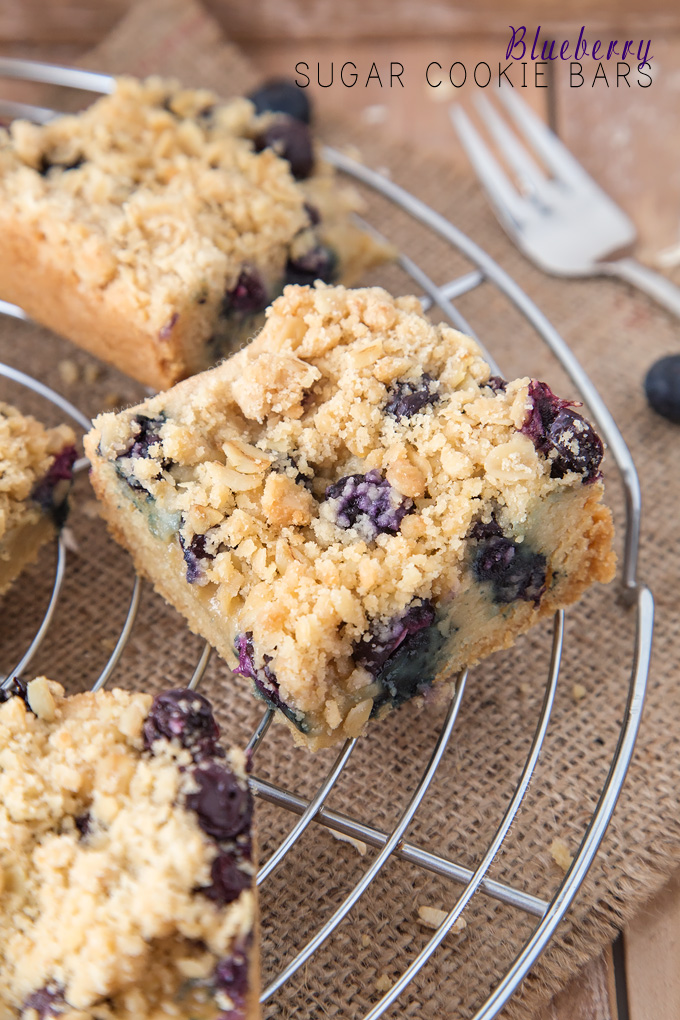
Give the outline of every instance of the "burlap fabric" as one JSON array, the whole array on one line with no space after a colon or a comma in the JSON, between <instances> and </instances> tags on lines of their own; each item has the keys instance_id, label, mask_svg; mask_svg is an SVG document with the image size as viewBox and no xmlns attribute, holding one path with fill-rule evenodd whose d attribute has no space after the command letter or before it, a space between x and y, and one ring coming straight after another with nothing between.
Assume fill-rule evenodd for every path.
<instances>
[{"instance_id":1,"label":"burlap fabric","mask_svg":"<svg viewBox=\"0 0 680 1020\"><path fill-rule=\"evenodd\" d=\"M504 238L475 182L453 177L447 164L402 147L378 145L347 123L318 128L328 141L359 143L368 164L388 167L393 177L444 214L486 248L524 287L561 331L598 385L633 452L642 478L644 501L641 577L654 588L658 610L655 651L646 710L633 765L601 852L559 934L503 1015L528 1019L622 926L680 862L679 782L680 692L676 685L680 638L676 606L680 544L678 452L680 432L648 410L640 383L651 360L677 349L678 325L644 299L612 281L559 282L532 269ZM617 605L614 586L592 592L569 614L564 664L548 738L524 805L490 875L548 899L563 876L548 850L555 837L576 850L610 762L622 717L633 649L633 615ZM435 781L408 834L410 839L472 868L492 837L525 760L542 697L551 637L544 627L472 671L456 731ZM395 860L389 864L337 933L267 1006L268 1017L360 1017L378 1000L385 978L394 979L430 935L418 921L418 906L451 907L459 888ZM80 477L69 527L74 543L56 619L31 671L44 671L74 692L91 682L112 648L126 612L133 576L128 556L104 534L86 477ZM87 63L106 71L163 72L228 93L249 87L254 77L242 57L222 40L207 13L185 0L153 0L135 6L127 19ZM536 921L479 894L467 910L465 930L451 935L387 1016L427 1019L471 1016L519 950ZM264 975L270 979L339 904L372 858L314 825L262 888ZM329 805L389 830L427 761L444 715L442 705L420 711L406 705L362 738ZM41 329L5 320L0 323L0 358L54 385L88 414L141 397L140 387ZM154 690L188 680L202 644L146 585L138 622L113 680L120 685ZM548 380L559 393L571 388L520 315L488 287L460 303L508 375L531 374ZM0 615L2 668L12 665L31 635L49 596L54 552L50 549L5 599ZM464 267L457 255L381 200L370 197L368 217L441 282ZM256 758L256 772L304 795L311 793L333 758L293 749L286 729L272 729ZM244 744L261 714L257 706L215 657L203 683L215 701L228 739ZM291 826L292 816L263 804L259 820L265 857ZM18 386L2 383L0 395L53 421L62 416ZM610 463L606 476L621 535L622 501L616 470ZM390 268L372 279L401 292L412 288L398 270ZM580 701L572 696L577 682L587 691Z\"/></svg>"}]
</instances>

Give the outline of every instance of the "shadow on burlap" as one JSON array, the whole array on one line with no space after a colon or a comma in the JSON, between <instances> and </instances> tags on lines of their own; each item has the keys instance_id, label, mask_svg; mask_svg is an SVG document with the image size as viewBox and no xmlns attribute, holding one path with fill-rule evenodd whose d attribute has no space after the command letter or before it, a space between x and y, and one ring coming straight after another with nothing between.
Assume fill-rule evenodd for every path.
<instances>
[{"instance_id":1,"label":"shadow on burlap","mask_svg":"<svg viewBox=\"0 0 680 1020\"><path fill-rule=\"evenodd\" d=\"M562 283L543 276L526 264L502 235L475 183L453 178L447 164L400 147L379 145L347 124L323 125L326 140L358 143L369 165L389 166L393 177L448 217L499 260L555 323L593 378L620 426L641 473L645 506L640 575L655 591L658 612L654 661L642 730L628 780L599 857L558 935L503 1015L528 1020L626 922L680 861L679 761L680 693L675 685L680 639L675 603L680 546L678 430L649 412L640 383L650 361L677 348L677 327L642 298L608 281ZM527 798L489 875L548 899L563 877L548 849L557 837L575 852L609 767L623 714L633 651L634 614L619 607L614 586L592 591L568 614L566 652L549 734ZM502 816L527 754L542 699L551 641L550 628L542 627L472 671L452 742L426 800L409 831L409 839L471 868L478 863ZM281 1018L360 1017L378 1000L385 977L394 980L431 934L418 922L419 905L450 909L459 888L396 860L389 863L337 933L268 1005L267 1016ZM75 542L54 624L31 670L43 671L73 691L87 687L107 659L122 625L134 579L128 556L105 535L86 477L79 478L69 532ZM189 84L211 85L224 94L249 88L253 73L202 9L182 0L153 0L139 4L87 63L102 70L174 74ZM467 927L450 937L386 1016L429 1018L471 1017L509 965L537 921L480 894L466 910ZM338 905L375 855L338 840L314 825L262 888L264 976L273 977ZM406 706L372 729L356 750L328 805L385 829L394 824L426 762L444 717L445 703L422 709ZM0 323L0 358L55 386L88 414L142 398L142 388L42 329L7 320ZM154 690L187 682L203 644L146 585L137 623L114 679L120 685ZM547 380L567 396L573 389L528 327L504 300L487 288L460 303L508 376L530 374ZM50 548L6 597L0 617L3 668L13 664L35 629L50 592L55 550ZM441 282L465 267L457 255L379 198L369 198L368 218ZM328 753L310 757L292 747L286 730L276 726L255 759L257 773L308 796L333 758ZM262 712L215 656L204 681L229 740L245 743ZM260 827L265 858L291 826L291 815L262 804ZM1 384L0 397L56 421L56 412L14 384ZM620 486L611 462L605 475L621 538L623 518ZM389 268L371 280L403 292L411 288L399 271ZM573 684L584 685L586 697L574 700Z\"/></svg>"}]
</instances>

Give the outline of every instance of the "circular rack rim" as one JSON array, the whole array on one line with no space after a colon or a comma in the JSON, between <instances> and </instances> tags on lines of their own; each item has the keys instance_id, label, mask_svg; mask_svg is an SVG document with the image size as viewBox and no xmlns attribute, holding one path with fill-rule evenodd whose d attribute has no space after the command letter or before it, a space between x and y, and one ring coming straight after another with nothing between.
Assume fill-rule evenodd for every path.
<instances>
[{"instance_id":1,"label":"circular rack rim","mask_svg":"<svg viewBox=\"0 0 680 1020\"><path fill-rule=\"evenodd\" d=\"M626 514L621 599L635 615L635 640L626 707L615 751L597 803L569 869L549 902L485 876L520 806L545 738L558 680L564 630L564 612L555 613L549 674L532 744L516 788L484 856L474 872L403 838L434 776L453 729L464 692L467 670L456 679L447 716L420 780L390 834L323 805L343 771L358 741L348 739L313 797L308 801L269 781L250 776L255 794L300 816L288 834L258 872L257 884L265 880L313 821L379 849L379 853L340 907L261 995L264 1003L306 962L346 916L391 855L464 885L464 890L428 942L393 985L363 1018L376 1020L389 1008L441 943L477 890L538 918L537 924L503 977L474 1016L473 1020L493 1020L542 952L574 898L596 854L612 814L630 762L641 716L649 666L653 625L653 596L636 578L641 509L639 481L632 457L605 403L566 343L534 302L488 254L441 215L393 181L327 146L323 156L336 168L395 203L409 215L440 236L472 263L475 269L440 287L409 258L401 254L399 264L425 293L423 307L437 306L455 327L476 336L452 301L486 282L496 287L520 312L554 354L582 396L605 439L623 481ZM111 76L29 61L1 58L0 75L107 93L114 87ZM47 632L59 594L66 565L66 545L60 535L53 588L47 610L31 644L1 686L27 667ZM7 365L0 365L0 374L52 401L86 429L90 423L73 405L39 381ZM139 603L141 583L136 577L127 614L117 644L92 688L97 691L109 679L130 635ZM54 110L0 102L0 112L45 122L55 116ZM259 748L273 719L273 710L266 710L247 747L253 754ZM209 662L211 649L206 643L188 686L196 688ZM0 301L0 313L26 320L23 310ZM496 362L484 351L495 371Z\"/></svg>"}]
</instances>

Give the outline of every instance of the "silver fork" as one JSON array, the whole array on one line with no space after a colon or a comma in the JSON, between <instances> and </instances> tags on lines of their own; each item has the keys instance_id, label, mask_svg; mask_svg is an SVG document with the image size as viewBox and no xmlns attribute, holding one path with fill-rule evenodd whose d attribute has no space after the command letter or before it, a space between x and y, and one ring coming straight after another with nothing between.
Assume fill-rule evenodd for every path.
<instances>
[{"instance_id":1,"label":"silver fork","mask_svg":"<svg viewBox=\"0 0 680 1020\"><path fill-rule=\"evenodd\" d=\"M680 289L662 276L630 257L617 257L631 248L636 239L635 227L628 217L593 180L564 145L512 90L501 88L498 95L527 144L522 143L488 99L479 96L477 104L480 115L501 152L517 176L517 189L460 106L450 108L451 120L504 229L527 257L545 271L554 275L576 277L603 275L618 277L639 288L668 310L680 318ZM539 156L552 175L548 176L533 158L532 151Z\"/></svg>"}]
</instances>

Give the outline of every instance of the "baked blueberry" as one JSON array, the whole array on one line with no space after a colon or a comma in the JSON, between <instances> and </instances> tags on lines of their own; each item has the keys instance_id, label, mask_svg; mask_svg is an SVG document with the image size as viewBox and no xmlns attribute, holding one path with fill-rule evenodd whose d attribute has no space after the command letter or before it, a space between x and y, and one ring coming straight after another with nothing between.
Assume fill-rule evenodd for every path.
<instances>
[{"instance_id":1,"label":"baked blueberry","mask_svg":"<svg viewBox=\"0 0 680 1020\"><path fill-rule=\"evenodd\" d=\"M353 655L354 660L369 671L380 684L380 690L373 700L372 715L376 715L383 705L398 706L427 689L433 682L440 664L440 653L445 643L444 635L436 624L436 612L429 598L414 602L401 617L385 622L374 622L369 637L361 640L355 648Z\"/></svg>"},{"instance_id":2,"label":"baked blueberry","mask_svg":"<svg viewBox=\"0 0 680 1020\"><path fill-rule=\"evenodd\" d=\"M49 513L57 526L61 527L66 519L68 508L67 498L73 476L73 468L77 455L75 447L69 446L63 450L56 456L47 472L34 488L31 494L31 499Z\"/></svg>"},{"instance_id":3,"label":"baked blueberry","mask_svg":"<svg viewBox=\"0 0 680 1020\"><path fill-rule=\"evenodd\" d=\"M24 1002L21 1013L22 1017L31 1010L35 1012L40 1020L52 1016L58 1016L65 1006L63 990L56 982L49 982L47 985L30 994Z\"/></svg>"},{"instance_id":4,"label":"baked blueberry","mask_svg":"<svg viewBox=\"0 0 680 1020\"><path fill-rule=\"evenodd\" d=\"M290 708L281 697L277 678L270 668L268 663L272 660L270 656L265 655L263 667L258 669L255 665L254 659L253 636L251 631L237 636L235 643L235 650L239 658L239 663L234 672L253 680L256 691L263 700L272 707L279 710L302 732L307 732L307 724L303 715Z\"/></svg>"},{"instance_id":5,"label":"baked blueberry","mask_svg":"<svg viewBox=\"0 0 680 1020\"><path fill-rule=\"evenodd\" d=\"M8 686L0 687L0 705L14 697L20 697L25 703L30 710L27 697L27 686L25 682L16 677L14 677Z\"/></svg>"},{"instance_id":6,"label":"baked blueberry","mask_svg":"<svg viewBox=\"0 0 680 1020\"><path fill-rule=\"evenodd\" d=\"M525 543L517 543L511 539L501 536L495 536L479 544L473 563L473 570L478 581L492 583L494 601L501 604L507 604L517 600L532 601L537 605L545 591L547 566L546 557L527 548Z\"/></svg>"},{"instance_id":7,"label":"baked blueberry","mask_svg":"<svg viewBox=\"0 0 680 1020\"><path fill-rule=\"evenodd\" d=\"M550 447L551 477L562 477L570 470L584 475L584 483L590 483L600 477L599 468L604 452L602 441L593 428L583 417L569 408L563 408L549 426L548 437Z\"/></svg>"},{"instance_id":8,"label":"baked blueberry","mask_svg":"<svg viewBox=\"0 0 680 1020\"><path fill-rule=\"evenodd\" d=\"M255 314L264 310L268 303L268 297L267 290L260 274L254 267L244 266L240 273L236 284L233 289L227 292L223 300L222 309L222 315L228 315L233 312L244 314Z\"/></svg>"},{"instance_id":9,"label":"baked blueberry","mask_svg":"<svg viewBox=\"0 0 680 1020\"><path fill-rule=\"evenodd\" d=\"M238 865L239 856L233 852L222 850L214 860L211 867L211 884L198 890L204 895L220 906L224 906L238 898L242 891L250 887L252 883L252 877Z\"/></svg>"},{"instance_id":10,"label":"baked blueberry","mask_svg":"<svg viewBox=\"0 0 680 1020\"><path fill-rule=\"evenodd\" d=\"M267 148L272 148L275 152L289 163L292 175L297 180L305 179L311 175L314 167L314 154L311 134L307 125L282 113L254 139L256 152L260 152Z\"/></svg>"},{"instance_id":11,"label":"baked blueberry","mask_svg":"<svg viewBox=\"0 0 680 1020\"><path fill-rule=\"evenodd\" d=\"M197 692L186 689L179 689L161 693L155 697L143 728L145 747L150 749L156 740L161 739L176 740L185 748L194 753L210 754L215 752L215 743L219 737L219 728L214 718L211 706L207 699Z\"/></svg>"},{"instance_id":12,"label":"baked blueberry","mask_svg":"<svg viewBox=\"0 0 680 1020\"><path fill-rule=\"evenodd\" d=\"M486 385L496 393L499 392L504 393L507 386L506 380L500 376L496 375L490 375Z\"/></svg>"},{"instance_id":13,"label":"baked blueberry","mask_svg":"<svg viewBox=\"0 0 680 1020\"><path fill-rule=\"evenodd\" d=\"M53 161L45 154L42 154L38 168L38 173L42 176L47 176L51 170L58 169L65 172L76 169L83 165L86 161L85 157L81 155L77 156L73 160L65 162Z\"/></svg>"},{"instance_id":14,"label":"baked blueberry","mask_svg":"<svg viewBox=\"0 0 680 1020\"><path fill-rule=\"evenodd\" d=\"M194 583L200 581L204 576L204 561L214 559L213 555L206 550L206 535L195 534L188 544L179 531L179 539L186 565L186 578L189 583Z\"/></svg>"},{"instance_id":15,"label":"baked blueberry","mask_svg":"<svg viewBox=\"0 0 680 1020\"><path fill-rule=\"evenodd\" d=\"M647 399L652 409L660 415L675 423L680 423L680 354L666 356L659 360L649 369L644 383Z\"/></svg>"},{"instance_id":16,"label":"baked blueberry","mask_svg":"<svg viewBox=\"0 0 680 1020\"><path fill-rule=\"evenodd\" d=\"M604 450L602 442L592 426L579 414L572 410L574 402L558 398L545 383L531 380L528 390L531 407L520 430L531 439L538 451L551 459L551 477L563 477L566 472L573 471L583 474L584 484L591 483L600 477L599 469Z\"/></svg>"},{"instance_id":17,"label":"baked blueberry","mask_svg":"<svg viewBox=\"0 0 680 1020\"><path fill-rule=\"evenodd\" d=\"M249 828L252 815L252 797L248 789L241 785L234 774L226 765L213 761L198 763L192 774L198 788L197 792L188 794L186 798L186 807L196 812L199 824L203 831L218 840L231 839Z\"/></svg>"},{"instance_id":18,"label":"baked blueberry","mask_svg":"<svg viewBox=\"0 0 680 1020\"><path fill-rule=\"evenodd\" d=\"M402 616L386 622L374 622L371 628L370 636L361 640L355 647L353 656L357 664L376 674L393 653L413 635L432 625L435 619L435 611L430 600L420 600L408 608Z\"/></svg>"},{"instance_id":19,"label":"baked blueberry","mask_svg":"<svg viewBox=\"0 0 680 1020\"><path fill-rule=\"evenodd\" d=\"M496 520L493 519L487 523L480 521L475 522L470 530L469 535L472 538L479 541L502 535L502 530Z\"/></svg>"},{"instance_id":20,"label":"baked blueberry","mask_svg":"<svg viewBox=\"0 0 680 1020\"><path fill-rule=\"evenodd\" d=\"M217 965L214 975L215 984L217 989L226 993L232 1001L234 1008L222 1014L220 1020L242 1020L245 1016L244 1009L248 986L248 961L247 957L249 946L248 940L243 940L235 945L231 955L222 959Z\"/></svg>"},{"instance_id":21,"label":"baked blueberry","mask_svg":"<svg viewBox=\"0 0 680 1020\"><path fill-rule=\"evenodd\" d=\"M355 474L342 477L326 489L326 499L334 501L333 507L336 525L344 529L360 526L372 539L380 533L396 534L399 530L403 518L414 510L415 506L412 500L399 494L377 470L372 470L364 474Z\"/></svg>"},{"instance_id":22,"label":"baked blueberry","mask_svg":"<svg viewBox=\"0 0 680 1020\"><path fill-rule=\"evenodd\" d=\"M296 120L309 124L311 119L311 106L306 91L288 79L271 79L247 96L254 105L257 113L272 112L286 114Z\"/></svg>"},{"instance_id":23,"label":"baked blueberry","mask_svg":"<svg viewBox=\"0 0 680 1020\"><path fill-rule=\"evenodd\" d=\"M385 411L398 419L403 418L409 418L420 411L425 407L436 403L439 399L436 383L428 373L424 373L418 381L398 381L390 389Z\"/></svg>"},{"instance_id":24,"label":"baked blueberry","mask_svg":"<svg viewBox=\"0 0 680 1020\"><path fill-rule=\"evenodd\" d=\"M131 428L134 433L133 439L127 450L118 455L118 459L125 457L138 458L136 457L147 458L151 447L161 442L160 431L165 423L165 417L159 416L154 418L139 413L131 420Z\"/></svg>"},{"instance_id":25,"label":"baked blueberry","mask_svg":"<svg viewBox=\"0 0 680 1020\"><path fill-rule=\"evenodd\" d=\"M285 284L312 285L317 279L329 284L334 281L338 266L337 258L334 253L328 246L318 245L296 259L288 259L285 270Z\"/></svg>"}]
</instances>

